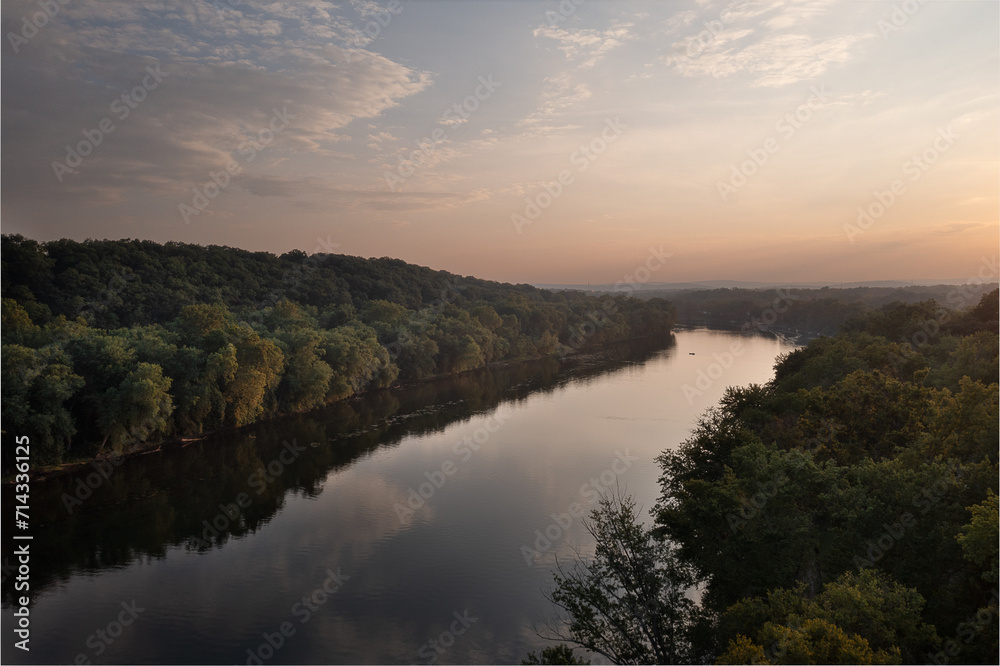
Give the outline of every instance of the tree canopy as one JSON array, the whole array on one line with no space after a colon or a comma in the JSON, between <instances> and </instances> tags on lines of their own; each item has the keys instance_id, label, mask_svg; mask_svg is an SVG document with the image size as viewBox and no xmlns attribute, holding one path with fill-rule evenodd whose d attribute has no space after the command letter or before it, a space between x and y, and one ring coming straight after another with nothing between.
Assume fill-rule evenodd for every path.
<instances>
[{"instance_id":1,"label":"tree canopy","mask_svg":"<svg viewBox=\"0 0 1000 666\"><path fill-rule=\"evenodd\" d=\"M37 242L17 235L2 237L3 331L3 428L31 436L35 446L32 464L51 464L231 426L241 426L279 414L309 410L364 392L412 381L471 370L491 364L567 353L625 339L669 335L674 319L672 306L665 301L550 291L459 276L387 258L375 259L294 251L278 256L226 247L130 240Z\"/></svg>"},{"instance_id":2,"label":"tree canopy","mask_svg":"<svg viewBox=\"0 0 1000 666\"><path fill-rule=\"evenodd\" d=\"M838 336L819 338L777 360L774 379L767 384L728 388L722 402L703 416L688 440L660 455L662 496L653 511L654 527L647 530L628 509L628 501L601 507L595 526L617 525L615 534L628 534L631 547L615 551L641 553L642 573L616 569L599 531L595 555L583 560L589 579L557 573L555 601L571 613L566 641L601 652L618 663L631 663L639 653L611 652L601 646L649 642L646 630L626 623L594 625L604 604L601 590L639 590L655 571L688 571L701 593L700 608L691 612L686 599L675 600L666 617L687 616L672 632L684 650L668 654L650 650L639 657L656 663L998 663L998 533L997 502L1000 407L998 400L997 290L964 312L946 311L931 301L910 305L892 304L847 321Z\"/></svg>"}]
</instances>

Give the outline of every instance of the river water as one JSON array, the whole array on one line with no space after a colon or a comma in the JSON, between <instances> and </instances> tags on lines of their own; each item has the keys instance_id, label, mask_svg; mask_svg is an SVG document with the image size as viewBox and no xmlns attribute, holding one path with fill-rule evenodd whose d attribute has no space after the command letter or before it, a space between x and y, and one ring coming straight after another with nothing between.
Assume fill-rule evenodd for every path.
<instances>
[{"instance_id":1,"label":"river water","mask_svg":"<svg viewBox=\"0 0 1000 666\"><path fill-rule=\"evenodd\" d=\"M683 442L704 410L718 402L726 386L768 381L777 355L795 348L786 341L702 329L677 332L657 345L628 345L563 360L552 359L486 370L346 401L319 412L283 419L125 461L31 484L30 653L13 648L16 559L6 550L3 584L3 659L7 663L519 663L526 653L552 644L538 637L554 614L546 597L556 556L563 562L593 546L576 515L596 506L597 492L617 483L635 497L646 513L658 496L656 455ZM4 506L14 506L9 487L5 487Z\"/></svg>"}]
</instances>

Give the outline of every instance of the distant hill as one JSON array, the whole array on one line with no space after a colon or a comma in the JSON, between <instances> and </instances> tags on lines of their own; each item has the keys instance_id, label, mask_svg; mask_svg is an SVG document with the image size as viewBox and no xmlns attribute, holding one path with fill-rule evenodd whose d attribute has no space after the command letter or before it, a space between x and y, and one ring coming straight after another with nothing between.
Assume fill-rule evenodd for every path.
<instances>
[{"instance_id":1,"label":"distant hill","mask_svg":"<svg viewBox=\"0 0 1000 666\"><path fill-rule=\"evenodd\" d=\"M666 292L728 288L747 289L766 289L789 288L805 289L870 287L903 288L915 286L958 285L967 283L967 278L945 279L893 280L846 282L761 282L730 280L717 280L682 282L656 282L634 283L630 286L611 284L556 284L552 283L534 284L535 287L551 290L565 290L603 292Z\"/></svg>"},{"instance_id":2,"label":"distant hill","mask_svg":"<svg viewBox=\"0 0 1000 666\"><path fill-rule=\"evenodd\" d=\"M997 289L997 283L894 287L867 287L806 289L802 288L758 289L734 288L648 291L635 293L639 298L668 298L676 307L679 324L708 326L714 328L738 328L781 331L812 335L837 333L850 323L886 306L909 306L926 305L927 318L956 320L957 316L947 313L954 310L966 310L980 303L983 297Z\"/></svg>"},{"instance_id":3,"label":"distant hill","mask_svg":"<svg viewBox=\"0 0 1000 666\"><path fill-rule=\"evenodd\" d=\"M290 252L280 256L225 247L132 240L40 243L20 236L2 236L3 353L2 402L4 431L31 435L34 463L58 463L71 453L86 456L227 426L240 426L281 413L305 411L362 392L408 381L466 371L490 364L571 352L625 339L668 336L674 322L673 308L664 300L550 291L459 276L393 259Z\"/></svg>"}]
</instances>

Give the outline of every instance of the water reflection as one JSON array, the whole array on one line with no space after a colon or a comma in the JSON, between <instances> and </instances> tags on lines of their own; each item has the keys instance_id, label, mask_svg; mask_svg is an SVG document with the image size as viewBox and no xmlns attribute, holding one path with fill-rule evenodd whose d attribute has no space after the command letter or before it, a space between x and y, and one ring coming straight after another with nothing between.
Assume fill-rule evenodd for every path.
<instances>
[{"instance_id":1,"label":"water reflection","mask_svg":"<svg viewBox=\"0 0 1000 666\"><path fill-rule=\"evenodd\" d=\"M664 344L634 343L561 361L554 358L476 371L457 377L369 395L342 402L318 412L280 419L163 451L126 460L102 476L92 467L34 484L32 499L34 541L37 553L32 562L33 600L54 584L81 572L94 573L145 558L162 558L171 546L203 552L258 531L283 509L290 497L317 498L331 473L383 448L397 446L403 438L437 432L507 403L516 404L537 393L551 392L568 383L585 383L616 369L621 372L676 344L672 338ZM9 604L15 592L13 576L3 579L3 602ZM399 492L396 488L371 488L372 494L391 495ZM5 487L5 504L12 501L10 488Z\"/></svg>"},{"instance_id":2,"label":"water reflection","mask_svg":"<svg viewBox=\"0 0 1000 666\"><path fill-rule=\"evenodd\" d=\"M657 346L629 345L586 356L496 368L344 402L312 414L288 418L125 462L70 514L63 497L72 497L82 475L57 478L33 485L32 648L28 661L43 663L241 663L455 663L514 663L545 644L532 630L552 609L540 591L551 583L551 562L592 546L578 519L556 536L552 523L574 503L588 504L582 490L605 473L620 479L647 509L656 498L659 473L655 455L686 438L699 414L718 400L725 385L767 380L776 354L788 348L774 339L741 339L746 350L705 393L689 401L682 388L737 339L729 332L685 331ZM111 644L103 647L96 636L132 601L146 610ZM530 565L521 547L535 544L536 530L551 530L553 544ZM428 498L406 517L395 509L418 490ZM627 452L635 461L615 472L616 451ZM3 655L7 661L26 661L6 644ZM339 575L336 592L326 593L324 583ZM476 617L458 634L457 617ZM4 579L5 600L13 595L12 579ZM12 619L9 605L2 613L6 628ZM480 437L479 449L461 448Z\"/></svg>"}]
</instances>

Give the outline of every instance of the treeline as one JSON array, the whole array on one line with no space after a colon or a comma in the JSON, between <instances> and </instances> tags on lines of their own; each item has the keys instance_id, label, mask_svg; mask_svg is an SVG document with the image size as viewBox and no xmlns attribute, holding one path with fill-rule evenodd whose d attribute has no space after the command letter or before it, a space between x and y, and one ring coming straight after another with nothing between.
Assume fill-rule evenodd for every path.
<instances>
[{"instance_id":1,"label":"treeline","mask_svg":"<svg viewBox=\"0 0 1000 666\"><path fill-rule=\"evenodd\" d=\"M466 371L492 363L558 354L626 339L669 334L674 321L672 306L665 301L545 291L526 285L509 285L449 274L395 260L293 252L279 256L224 247L142 241L55 241L44 243L6 234L2 239L2 411L4 432L31 435L33 464L42 465L122 450L159 439L192 435L220 427L245 425L277 414L309 410L366 391L429 377Z\"/></svg>"},{"instance_id":2,"label":"treeline","mask_svg":"<svg viewBox=\"0 0 1000 666\"><path fill-rule=\"evenodd\" d=\"M976 303L982 295L996 287L996 283L974 280L972 284L900 287L869 287L805 289L754 289L732 288L659 292L637 292L637 295L656 295L670 300L677 309L678 324L702 325L712 328L747 328L830 335L836 334L847 321L863 319L884 306L895 303L910 305L924 301L933 300L952 310L964 309Z\"/></svg>"},{"instance_id":3,"label":"treeline","mask_svg":"<svg viewBox=\"0 0 1000 666\"><path fill-rule=\"evenodd\" d=\"M702 417L688 441L660 455L662 494L652 512L653 526L647 529L630 497L606 497L588 525L598 544L592 559L557 571L552 598L571 618L560 637L620 663L824 664L851 663L998 664L998 445L1000 429L997 289L960 314L939 308L935 302L896 303L852 320L840 335L813 339L808 345L779 358L774 379L767 384L728 389L719 405ZM703 595L696 606L686 592L696 584Z\"/></svg>"},{"instance_id":4,"label":"treeline","mask_svg":"<svg viewBox=\"0 0 1000 666\"><path fill-rule=\"evenodd\" d=\"M676 558L693 568L706 585L702 619L694 627L693 649L728 663L997 663L998 485L998 293L996 289L959 317L939 309L933 301L910 305L896 304L852 321L848 330L834 337L817 339L780 359L771 384L729 389L720 406L703 418L693 436L679 450L661 455L663 494L655 515L660 534L677 543Z\"/></svg>"}]
</instances>

